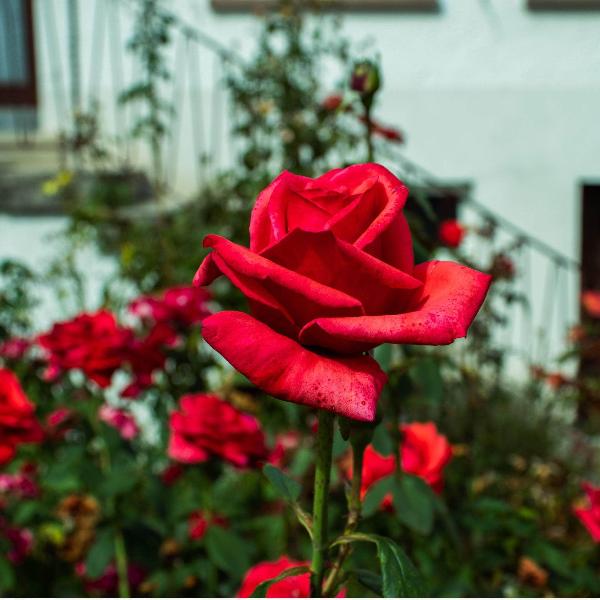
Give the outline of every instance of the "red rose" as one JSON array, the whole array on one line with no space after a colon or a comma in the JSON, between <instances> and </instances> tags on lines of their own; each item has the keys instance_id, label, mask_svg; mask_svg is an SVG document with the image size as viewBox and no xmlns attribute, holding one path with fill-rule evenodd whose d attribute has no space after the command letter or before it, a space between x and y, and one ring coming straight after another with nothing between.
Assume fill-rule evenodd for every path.
<instances>
[{"instance_id":1,"label":"red rose","mask_svg":"<svg viewBox=\"0 0 600 600\"><path fill-rule=\"evenodd\" d=\"M443 469L452 457L451 447L446 437L439 434L435 424L431 422L425 423L413 423L402 426L403 438L401 448L402 471L420 477L439 494L443 486ZM368 490L373 484L387 476L393 474L396 468L396 459L394 455L384 456L378 453L370 444L364 451L361 497L365 496ZM391 507L391 499L384 499L384 507Z\"/></svg>"},{"instance_id":2,"label":"red rose","mask_svg":"<svg viewBox=\"0 0 600 600\"><path fill-rule=\"evenodd\" d=\"M464 335L484 300L491 277L453 262L433 261L414 266L411 236L403 209L409 190L384 167L372 163L335 170L315 179L284 172L258 196L250 221L250 249L213 234L206 237L203 244L212 249L195 276L196 285L207 285L224 273L249 299L251 314L227 311L210 316L202 322L204 339L257 386L278 398L329 410L358 420L373 421L377 400L386 377L375 361L364 353L382 343L447 344Z\"/></svg>"},{"instance_id":3,"label":"red rose","mask_svg":"<svg viewBox=\"0 0 600 600\"><path fill-rule=\"evenodd\" d=\"M40 442L43 437L43 432L34 414L35 407L26 396L16 376L10 371L6 369L0 369L0 465L11 460L15 454L16 446L23 443Z\"/></svg>"},{"instance_id":4,"label":"red rose","mask_svg":"<svg viewBox=\"0 0 600 600\"><path fill-rule=\"evenodd\" d=\"M16 337L8 340L0 344L0 356L10 360L19 360L23 357L32 344L31 340L26 338Z\"/></svg>"},{"instance_id":5,"label":"red rose","mask_svg":"<svg viewBox=\"0 0 600 600\"><path fill-rule=\"evenodd\" d=\"M190 539L195 540L199 540L203 538L208 528L214 525L224 527L228 525L227 519L219 515L208 515L204 510L198 510L190 514L188 520L188 530Z\"/></svg>"},{"instance_id":6,"label":"red rose","mask_svg":"<svg viewBox=\"0 0 600 600\"><path fill-rule=\"evenodd\" d=\"M253 466L266 459L268 453L263 432L257 419L236 409L231 405L213 394L192 394L183 396L180 400L180 410L172 413L170 419L170 437L168 453L171 459L186 463L204 462L212 456L218 456L240 468Z\"/></svg>"},{"instance_id":7,"label":"red rose","mask_svg":"<svg viewBox=\"0 0 600 600\"><path fill-rule=\"evenodd\" d=\"M111 406L107 404L103 404L98 411L98 415L99 419L117 430L123 439L130 440L136 437L139 432L139 428L135 419L131 414L124 410Z\"/></svg>"},{"instance_id":8,"label":"red rose","mask_svg":"<svg viewBox=\"0 0 600 600\"><path fill-rule=\"evenodd\" d=\"M596 487L588 483L584 483L582 487L586 493L588 501L587 507L576 507L572 510L577 517L586 528L595 542L600 544L600 487Z\"/></svg>"},{"instance_id":9,"label":"red rose","mask_svg":"<svg viewBox=\"0 0 600 600\"><path fill-rule=\"evenodd\" d=\"M132 339L124 354L123 361L128 364L132 372L133 380L120 394L126 398L134 398L153 384L153 375L155 371L163 369L167 358L163 350L177 342L177 335L170 325L164 322L160 322L155 325L146 336L140 339Z\"/></svg>"},{"instance_id":10,"label":"red rose","mask_svg":"<svg viewBox=\"0 0 600 600\"><path fill-rule=\"evenodd\" d=\"M592 317L596 318L600 318L600 291L596 290L587 290L582 293L582 298L581 298L583 306L587 313Z\"/></svg>"},{"instance_id":11,"label":"red rose","mask_svg":"<svg viewBox=\"0 0 600 600\"><path fill-rule=\"evenodd\" d=\"M275 561L269 562L262 562L249 569L245 575L240 589L236 596L240 598L249 598L259 584L278 576L285 570L297 567L308 566L309 562L295 561L285 555ZM299 575L289 576L269 586L266 594L266 598L310 598L310 574L306 572ZM345 598L345 589L336 596Z\"/></svg>"},{"instance_id":12,"label":"red rose","mask_svg":"<svg viewBox=\"0 0 600 600\"><path fill-rule=\"evenodd\" d=\"M194 324L200 323L210 312L207 307L207 303L210 299L208 292L196 287L180 286L167 289L160 297L142 296L133 301L129 306L129 310L138 317L158 323L168 323L176 327L186 328Z\"/></svg>"},{"instance_id":13,"label":"red rose","mask_svg":"<svg viewBox=\"0 0 600 600\"><path fill-rule=\"evenodd\" d=\"M342 105L343 101L343 97L339 94L334 93L328 96L324 99L322 103L322 107L326 110L330 111L334 111L338 109Z\"/></svg>"},{"instance_id":14,"label":"red rose","mask_svg":"<svg viewBox=\"0 0 600 600\"><path fill-rule=\"evenodd\" d=\"M436 425L432 422L407 424L401 427L403 435L401 458L403 471L420 477L437 492L441 492L443 485L443 470L452 457L452 449L446 437L438 432Z\"/></svg>"},{"instance_id":15,"label":"red rose","mask_svg":"<svg viewBox=\"0 0 600 600\"><path fill-rule=\"evenodd\" d=\"M456 220L452 219L448 219L440 223L438 233L441 243L446 246L452 248L456 248L460 246L466 232L465 228Z\"/></svg>"},{"instance_id":16,"label":"red rose","mask_svg":"<svg viewBox=\"0 0 600 600\"><path fill-rule=\"evenodd\" d=\"M90 379L102 387L109 386L113 374L121 365L132 335L130 330L119 327L114 316L109 311L101 310L95 313L83 313L69 321L55 324L51 330L38 338L39 343L48 353L48 368L46 374L47 379L54 379L63 372L72 369L80 369Z\"/></svg>"}]
</instances>

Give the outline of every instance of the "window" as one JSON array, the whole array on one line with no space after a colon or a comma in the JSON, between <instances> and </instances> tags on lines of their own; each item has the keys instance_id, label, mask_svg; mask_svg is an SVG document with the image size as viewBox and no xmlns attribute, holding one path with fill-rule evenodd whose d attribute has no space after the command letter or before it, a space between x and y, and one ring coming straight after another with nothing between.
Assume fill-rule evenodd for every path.
<instances>
[{"instance_id":1,"label":"window","mask_svg":"<svg viewBox=\"0 0 600 600\"><path fill-rule=\"evenodd\" d=\"M35 73L35 62L33 38L32 7L32 0L1 0L0 5L0 107L34 107L37 103L37 95Z\"/></svg>"},{"instance_id":2,"label":"window","mask_svg":"<svg viewBox=\"0 0 600 600\"><path fill-rule=\"evenodd\" d=\"M427 12L435 12L439 10L439 0L321 0L320 4L325 8L340 10L357 11L404 11ZM276 7L278 4L277 0L212 0L212 5L215 11L242 11L246 12L255 11L259 11Z\"/></svg>"},{"instance_id":3,"label":"window","mask_svg":"<svg viewBox=\"0 0 600 600\"><path fill-rule=\"evenodd\" d=\"M600 0L528 0L527 5L530 10L554 10L558 11L581 10L600 10Z\"/></svg>"}]
</instances>

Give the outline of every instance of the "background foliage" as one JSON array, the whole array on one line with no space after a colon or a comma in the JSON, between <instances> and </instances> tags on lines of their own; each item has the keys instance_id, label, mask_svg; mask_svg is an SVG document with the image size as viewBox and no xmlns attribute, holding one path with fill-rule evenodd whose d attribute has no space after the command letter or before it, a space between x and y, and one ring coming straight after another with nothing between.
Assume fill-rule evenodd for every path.
<instances>
[{"instance_id":1,"label":"background foliage","mask_svg":"<svg viewBox=\"0 0 600 600\"><path fill-rule=\"evenodd\" d=\"M309 540L294 514L294 505L310 507L314 417L308 410L267 397L225 366L203 344L197 324L179 331L180 344L160 350L167 356L150 386L136 400L123 400L114 386L104 391L76 371L51 382L43 379L44 360L34 348L16 357L4 354L3 363L16 372L47 430L44 444L23 446L5 473L26 473L35 484L35 493L15 494L1 488L0 589L4 595L113 595L123 591L124 572L131 592L149 596L234 596L249 566L285 554L301 560L310 556ZM378 358L389 375L373 443L380 452L390 454L398 442L397 422L434 420L453 445L454 458L446 470L444 491L439 497L417 485L410 491L382 486L366 500L361 531L391 537L408 553L432 596L600 595L600 551L570 511L582 480L591 478L598 467L597 432L583 429L578 418L578 401L598 384L592 375L584 388L576 381L552 388L540 372L528 382L512 383L501 375L502 356L494 345L490 332L503 314L499 296L510 293L510 273L498 272L492 294L465 344L447 349L379 347ZM185 205L169 206L157 157L148 210L137 210L138 194L127 169L106 169L104 157L92 159L85 175L95 178L91 189L79 172L59 192L70 217L71 252L76 253L82 240L117 261L119 277L105 289L105 303L124 323L131 319L125 307L132 294L156 293L176 285L189 283L204 254L200 239L210 231L246 245L249 213L256 194L283 169L310 175L370 157L376 136L384 144L397 144L400 136L381 135L371 120L384 86L367 97L351 83L356 60L348 43L328 24L308 27L291 3L281 11L267 17L256 53L245 66L234 65L226 76L240 151L234 168L216 175ZM168 416L183 394L214 389L235 406L258 417L272 449L283 434L294 432L294 446L277 463L296 484L266 477L259 469L239 470L216 459L194 467L177 467L167 459ZM169 119L169 107L161 102L156 82L169 76L161 60L161 48L168 43L170 22L157 2L145 0L140 6L150 17L141 20L129 47L145 61L144 82L124 93L123 101L145 103L148 110L132 134L146 136L155 157ZM0 270L0 341L34 334L29 314L34 302L35 275L20 265L4 261ZM347 580L348 595L376 595L385 589L373 545L357 543L350 559L354 574ZM408 209L420 261L439 252L436 216L423 198L413 197ZM129 440L99 418L100 407L107 402L133 412L143 432ZM335 468L331 496L331 531L342 530L346 512L344 470ZM15 561L8 558L15 543L3 523L32 535L31 548ZM228 308L242 306L242 298L224 281L217 282L213 302ZM334 85L321 86L323 62L335 60L345 77ZM388 491L401 496L402 511L380 511L378 500ZM194 539L190 525L199 510L210 522L204 534ZM338 466L347 459L348 445L336 431L335 456ZM51 413L67 408L70 417L56 428L47 421ZM495 263L480 264L457 249L461 261L489 271ZM133 325L140 340L149 334L143 321Z\"/></svg>"}]
</instances>

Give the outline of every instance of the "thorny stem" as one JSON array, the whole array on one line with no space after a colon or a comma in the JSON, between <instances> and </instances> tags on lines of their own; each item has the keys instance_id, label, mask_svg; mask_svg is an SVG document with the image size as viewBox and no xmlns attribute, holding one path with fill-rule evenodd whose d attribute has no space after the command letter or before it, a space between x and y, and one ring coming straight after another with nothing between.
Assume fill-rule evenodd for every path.
<instances>
[{"instance_id":1,"label":"thorny stem","mask_svg":"<svg viewBox=\"0 0 600 600\"><path fill-rule=\"evenodd\" d=\"M363 439L351 439L353 463L352 468L352 474L351 487L347 498L348 506L348 516L343 536L351 535L356 529L360 520L362 504L361 497L363 462L364 452L367 442ZM324 596L330 596L338 586L344 563L351 551L351 544L341 544L337 558L325 584Z\"/></svg>"},{"instance_id":2,"label":"thorny stem","mask_svg":"<svg viewBox=\"0 0 600 600\"><path fill-rule=\"evenodd\" d=\"M333 432L335 418L334 414L320 409L318 416L318 424L313 506L313 541L310 586L311 597L321 597L325 568L325 560L328 546L327 539L327 523L328 495L332 460Z\"/></svg>"},{"instance_id":3,"label":"thorny stem","mask_svg":"<svg viewBox=\"0 0 600 600\"><path fill-rule=\"evenodd\" d=\"M130 598L130 591L128 571L128 561L124 537L121 530L117 528L115 535L115 558L118 580L119 598Z\"/></svg>"}]
</instances>

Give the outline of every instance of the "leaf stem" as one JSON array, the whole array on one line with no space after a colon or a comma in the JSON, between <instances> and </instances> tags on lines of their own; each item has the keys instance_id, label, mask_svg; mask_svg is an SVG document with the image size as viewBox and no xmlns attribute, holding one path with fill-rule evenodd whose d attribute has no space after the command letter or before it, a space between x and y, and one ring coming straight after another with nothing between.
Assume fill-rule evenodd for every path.
<instances>
[{"instance_id":1,"label":"leaf stem","mask_svg":"<svg viewBox=\"0 0 600 600\"><path fill-rule=\"evenodd\" d=\"M328 497L332 459L333 435L335 414L320 409L318 416L318 424L316 458L316 466L314 484L313 511L313 538L311 572L311 597L321 597L325 568L325 560L328 547L327 538L327 527Z\"/></svg>"}]
</instances>

